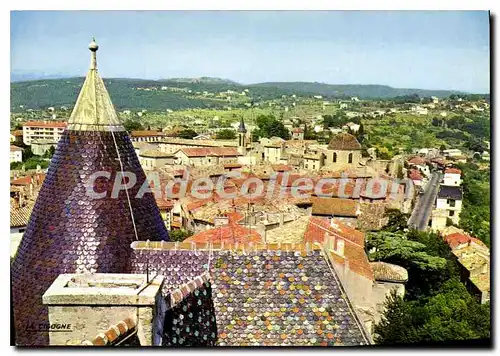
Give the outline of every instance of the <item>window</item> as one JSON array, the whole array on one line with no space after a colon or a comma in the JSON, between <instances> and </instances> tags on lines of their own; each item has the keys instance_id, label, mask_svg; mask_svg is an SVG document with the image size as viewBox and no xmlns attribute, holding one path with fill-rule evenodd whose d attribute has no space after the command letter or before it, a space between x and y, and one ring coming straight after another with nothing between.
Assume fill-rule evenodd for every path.
<instances>
[{"instance_id":1,"label":"window","mask_svg":"<svg viewBox=\"0 0 500 356\"><path fill-rule=\"evenodd\" d=\"M452 199L449 199L449 206L451 207L455 207L455 203L456 201Z\"/></svg>"},{"instance_id":2,"label":"window","mask_svg":"<svg viewBox=\"0 0 500 356\"><path fill-rule=\"evenodd\" d=\"M348 158L348 162L349 164L353 162L353 153L349 153Z\"/></svg>"},{"instance_id":3,"label":"window","mask_svg":"<svg viewBox=\"0 0 500 356\"><path fill-rule=\"evenodd\" d=\"M450 217L453 217L455 215L455 211L450 211L449 214Z\"/></svg>"},{"instance_id":4,"label":"window","mask_svg":"<svg viewBox=\"0 0 500 356\"><path fill-rule=\"evenodd\" d=\"M334 152L333 157L333 161L334 163L337 162L337 154L338 153Z\"/></svg>"}]
</instances>

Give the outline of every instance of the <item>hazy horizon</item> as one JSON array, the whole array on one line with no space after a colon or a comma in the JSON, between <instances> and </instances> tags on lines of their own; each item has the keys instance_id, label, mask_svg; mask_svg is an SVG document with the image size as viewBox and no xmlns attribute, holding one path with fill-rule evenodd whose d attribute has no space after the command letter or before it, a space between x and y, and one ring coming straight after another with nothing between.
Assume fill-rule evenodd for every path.
<instances>
[{"instance_id":1,"label":"hazy horizon","mask_svg":"<svg viewBox=\"0 0 500 356\"><path fill-rule=\"evenodd\" d=\"M489 15L486 11L234 11L13 11L11 15L11 76L34 75L55 75L62 78L84 76L89 64L89 52L87 46L93 35L99 45L98 66L104 78L158 79L212 77L228 79L243 84L266 82L316 82L330 84L386 85L397 88L464 91L474 93L489 93Z\"/></svg>"}]
</instances>

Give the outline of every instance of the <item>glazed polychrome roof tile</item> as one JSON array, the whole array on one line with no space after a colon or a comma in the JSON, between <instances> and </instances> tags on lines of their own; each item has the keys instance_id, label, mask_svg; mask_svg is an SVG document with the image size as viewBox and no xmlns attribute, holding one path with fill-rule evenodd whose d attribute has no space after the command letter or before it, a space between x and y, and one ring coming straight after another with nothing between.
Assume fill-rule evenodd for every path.
<instances>
[{"instance_id":1,"label":"glazed polychrome roof tile","mask_svg":"<svg viewBox=\"0 0 500 356\"><path fill-rule=\"evenodd\" d=\"M370 343L369 339L357 316L353 310L336 273L326 259L322 249L284 251L276 249L264 249L244 252L240 250L212 250L212 259L208 250L174 250L173 243L157 244L155 248L138 248L142 243L135 243L134 259L133 264L135 273L144 273L148 265L150 270L167 277L169 286L183 283L200 275L208 269L211 277L218 335L217 345L222 346L347 346L362 345ZM165 295L170 290L164 290Z\"/></svg>"}]
</instances>

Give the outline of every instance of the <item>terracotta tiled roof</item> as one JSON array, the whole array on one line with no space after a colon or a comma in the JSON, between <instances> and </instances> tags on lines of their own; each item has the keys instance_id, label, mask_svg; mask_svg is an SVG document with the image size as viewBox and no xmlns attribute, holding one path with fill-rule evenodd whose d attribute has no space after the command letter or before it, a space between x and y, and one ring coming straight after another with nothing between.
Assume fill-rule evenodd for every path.
<instances>
[{"instance_id":1,"label":"terracotta tiled roof","mask_svg":"<svg viewBox=\"0 0 500 356\"><path fill-rule=\"evenodd\" d=\"M131 318L127 318L108 328L104 333L99 333L91 342L87 341L82 343L82 345L95 346L101 346L112 345L118 343L125 336L129 335L135 331L136 327L136 322Z\"/></svg>"},{"instance_id":2,"label":"terracotta tiled roof","mask_svg":"<svg viewBox=\"0 0 500 356\"><path fill-rule=\"evenodd\" d=\"M339 256L331 251L332 257L336 258L341 264L343 260L347 260L349 264L349 269L355 273L363 276L372 280L374 279L373 272L364 248L364 234L357 230L348 226L337 219L334 219L333 224L329 224L328 220L311 217L309 224L304 237L304 242L323 242L326 236L330 235L342 238L345 242L343 256Z\"/></svg>"},{"instance_id":3,"label":"terracotta tiled roof","mask_svg":"<svg viewBox=\"0 0 500 356\"><path fill-rule=\"evenodd\" d=\"M423 178L419 170L415 169L410 169L409 174L409 178L415 181L416 180L423 180Z\"/></svg>"},{"instance_id":4,"label":"terracotta tiled roof","mask_svg":"<svg viewBox=\"0 0 500 356\"><path fill-rule=\"evenodd\" d=\"M16 151L23 151L23 149L19 147L14 145L10 145L10 150L11 152Z\"/></svg>"},{"instance_id":5,"label":"terracotta tiled roof","mask_svg":"<svg viewBox=\"0 0 500 356\"><path fill-rule=\"evenodd\" d=\"M10 226L13 227L20 227L27 226L34 206L32 203L20 208L11 208L10 211Z\"/></svg>"},{"instance_id":6,"label":"terracotta tiled roof","mask_svg":"<svg viewBox=\"0 0 500 356\"><path fill-rule=\"evenodd\" d=\"M169 158L174 157L173 154L163 152L157 149L153 149L142 152L138 155L141 157L152 158Z\"/></svg>"},{"instance_id":7,"label":"terracotta tiled roof","mask_svg":"<svg viewBox=\"0 0 500 356\"><path fill-rule=\"evenodd\" d=\"M160 198L158 199L156 199L156 203L159 209L161 210L165 209L169 209L173 208L174 204L174 201L168 199Z\"/></svg>"},{"instance_id":8,"label":"terracotta tiled roof","mask_svg":"<svg viewBox=\"0 0 500 356\"><path fill-rule=\"evenodd\" d=\"M241 155L236 148L230 147L192 147L190 148L184 148L180 149L186 156L191 157L220 156L218 157L237 156Z\"/></svg>"},{"instance_id":9,"label":"terracotta tiled roof","mask_svg":"<svg viewBox=\"0 0 500 356\"><path fill-rule=\"evenodd\" d=\"M24 122L23 127L45 127L60 128L64 128L68 125L67 124L66 122L50 121L45 122L43 121L29 121L25 123Z\"/></svg>"},{"instance_id":10,"label":"terracotta tiled roof","mask_svg":"<svg viewBox=\"0 0 500 356\"><path fill-rule=\"evenodd\" d=\"M355 136L347 133L339 133L332 138L328 145L328 149L333 150L361 150L361 145L358 141Z\"/></svg>"},{"instance_id":11,"label":"terracotta tiled roof","mask_svg":"<svg viewBox=\"0 0 500 356\"><path fill-rule=\"evenodd\" d=\"M262 241L261 235L255 231L240 225L236 223L244 217L235 211L234 213L225 214L229 217L229 224L215 228L206 230L196 234L186 239L185 242L189 242L204 243L208 242L219 243L223 242L234 243L251 243L249 242L257 243Z\"/></svg>"},{"instance_id":12,"label":"terracotta tiled roof","mask_svg":"<svg viewBox=\"0 0 500 356\"><path fill-rule=\"evenodd\" d=\"M383 262L371 262L370 264L373 270L375 280L400 283L405 283L408 279L408 273L406 269L400 266Z\"/></svg>"},{"instance_id":13,"label":"terracotta tiled roof","mask_svg":"<svg viewBox=\"0 0 500 356\"><path fill-rule=\"evenodd\" d=\"M460 170L456 168L446 168L444 172L446 175L446 173L455 174L461 174L461 170Z\"/></svg>"},{"instance_id":14,"label":"terracotta tiled roof","mask_svg":"<svg viewBox=\"0 0 500 356\"><path fill-rule=\"evenodd\" d=\"M312 215L320 215L348 217L356 217L357 205L355 200L348 199L334 198L329 198L311 197L310 199L313 205L312 208Z\"/></svg>"},{"instance_id":15,"label":"terracotta tiled roof","mask_svg":"<svg viewBox=\"0 0 500 356\"><path fill-rule=\"evenodd\" d=\"M295 128L291 131L294 133L302 133L305 131L301 128Z\"/></svg>"},{"instance_id":16,"label":"terracotta tiled roof","mask_svg":"<svg viewBox=\"0 0 500 356\"><path fill-rule=\"evenodd\" d=\"M426 161L424 158L417 156L416 156L407 161L409 162L408 163L415 165L425 165Z\"/></svg>"},{"instance_id":17,"label":"terracotta tiled roof","mask_svg":"<svg viewBox=\"0 0 500 356\"><path fill-rule=\"evenodd\" d=\"M275 172L281 172L290 171L291 169L292 168L287 165L283 164L276 164L271 166Z\"/></svg>"},{"instance_id":18,"label":"terracotta tiled roof","mask_svg":"<svg viewBox=\"0 0 500 356\"><path fill-rule=\"evenodd\" d=\"M241 168L242 166L241 164L235 163L228 163L223 165L224 168Z\"/></svg>"},{"instance_id":19,"label":"terracotta tiled roof","mask_svg":"<svg viewBox=\"0 0 500 356\"><path fill-rule=\"evenodd\" d=\"M453 233L446 236L444 236L444 240L450 247L453 250L460 246L460 245L467 244L471 242L473 242L481 246L487 247L486 246L481 240L464 234L458 233Z\"/></svg>"},{"instance_id":20,"label":"terracotta tiled roof","mask_svg":"<svg viewBox=\"0 0 500 356\"><path fill-rule=\"evenodd\" d=\"M29 185L31 182L31 176L25 176L20 178L19 178L12 180L11 180L10 184L13 185Z\"/></svg>"},{"instance_id":21,"label":"terracotta tiled roof","mask_svg":"<svg viewBox=\"0 0 500 356\"><path fill-rule=\"evenodd\" d=\"M161 136L165 136L165 133L157 131L153 131L143 130L141 131L131 131L130 135L132 136L130 137L148 137Z\"/></svg>"},{"instance_id":22,"label":"terracotta tiled roof","mask_svg":"<svg viewBox=\"0 0 500 356\"><path fill-rule=\"evenodd\" d=\"M23 131L21 130L15 130L11 132L11 135L19 137L19 136L23 136Z\"/></svg>"}]
</instances>

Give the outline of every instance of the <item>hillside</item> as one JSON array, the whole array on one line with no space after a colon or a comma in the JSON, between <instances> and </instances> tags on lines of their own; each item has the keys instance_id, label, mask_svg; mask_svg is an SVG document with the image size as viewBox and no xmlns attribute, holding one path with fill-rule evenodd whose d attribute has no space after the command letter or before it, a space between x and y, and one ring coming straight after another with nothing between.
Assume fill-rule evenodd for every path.
<instances>
[{"instance_id":1,"label":"hillside","mask_svg":"<svg viewBox=\"0 0 500 356\"><path fill-rule=\"evenodd\" d=\"M449 96L453 91L441 91L414 89L399 89L381 85L335 85L319 83L299 82L273 82L244 85L226 79L204 77L200 78L175 78L160 80L132 79L128 78L104 78L105 83L111 95L113 102L118 109L142 109L162 111L168 109L176 110L191 108L221 108L228 105L238 107L245 100L271 100L294 94L300 97L311 97L315 95L320 95L326 98L344 98L357 97L361 99L384 99L411 94L417 94L422 97L427 96ZM50 106L73 106L84 79L80 78L48 79L24 81L11 83L11 108L16 109L23 105L25 109L38 109ZM215 94L229 90L240 93L248 88L248 91L242 99L229 103L221 98L217 98ZM210 93L205 96L204 92Z\"/></svg>"},{"instance_id":2,"label":"hillside","mask_svg":"<svg viewBox=\"0 0 500 356\"><path fill-rule=\"evenodd\" d=\"M313 82L268 82L264 83L259 83L251 85L251 87L272 87L284 90L299 92L307 92L328 97L357 97L361 99L384 99L413 94L417 94L421 97L427 97L431 96L442 97L446 97L454 93L461 93L457 91L437 90L411 89L395 88L384 85L337 85Z\"/></svg>"}]
</instances>

